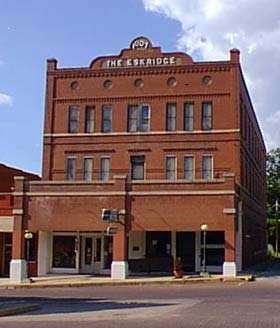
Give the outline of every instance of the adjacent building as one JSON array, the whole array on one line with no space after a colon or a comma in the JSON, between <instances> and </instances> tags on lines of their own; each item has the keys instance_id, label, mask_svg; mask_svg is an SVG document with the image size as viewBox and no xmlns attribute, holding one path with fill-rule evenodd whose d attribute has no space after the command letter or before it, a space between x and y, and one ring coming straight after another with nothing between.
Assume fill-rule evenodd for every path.
<instances>
[{"instance_id":1,"label":"adjacent building","mask_svg":"<svg viewBox=\"0 0 280 328\"><path fill-rule=\"evenodd\" d=\"M16 280L25 276L25 252L23 231L27 230L33 233L38 241L38 248L35 254L39 276L49 273L75 273L110 274L115 278L125 278L128 273L171 272L174 258L181 258L186 273L201 271L202 251L201 225L206 224L208 228L206 235L206 270L232 275L250 265L263 260L266 255L266 200L265 161L266 149L241 69L238 49L230 50L228 61L206 62L196 62L188 54L181 52L163 53L160 47L155 47L146 37L139 37L118 55L95 58L88 67L74 68L59 68L56 59L48 59L47 64L47 76L45 118L43 141L43 169L41 182L17 177L15 182L14 228L16 232L13 242L13 258L11 264L11 277ZM109 222L102 219L103 209L110 209L118 216L118 222Z\"/></svg>"},{"instance_id":2,"label":"adjacent building","mask_svg":"<svg viewBox=\"0 0 280 328\"><path fill-rule=\"evenodd\" d=\"M0 164L0 277L5 277L9 276L10 267L10 263L12 256L13 233L14 227L14 213L13 209L14 205L14 178L17 176L22 176L29 180L40 180L39 176L15 168ZM29 265L29 273L33 275L37 273L37 264L34 257L30 258ZM37 247L35 238L34 238L31 245L32 251L29 252L34 254Z\"/></svg>"}]
</instances>

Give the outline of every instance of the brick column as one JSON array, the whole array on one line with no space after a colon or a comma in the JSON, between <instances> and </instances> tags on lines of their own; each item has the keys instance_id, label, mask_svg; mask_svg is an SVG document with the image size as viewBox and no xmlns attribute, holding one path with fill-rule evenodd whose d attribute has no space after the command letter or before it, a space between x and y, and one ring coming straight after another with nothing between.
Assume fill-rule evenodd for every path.
<instances>
[{"instance_id":1,"label":"brick column","mask_svg":"<svg viewBox=\"0 0 280 328\"><path fill-rule=\"evenodd\" d=\"M127 252L128 254L127 246L128 248L127 241L127 235L129 228L129 201L127 191L127 186L128 182L126 176L116 176L114 177L118 192L119 191L122 191L126 194L123 196L123 204L122 208L119 208L120 213L119 217L120 219L120 223L116 224L117 232L113 238L113 261L111 267L111 278L116 279L126 279L128 275L128 271Z\"/></svg>"},{"instance_id":2,"label":"brick column","mask_svg":"<svg viewBox=\"0 0 280 328\"><path fill-rule=\"evenodd\" d=\"M15 184L14 201L14 206L13 210L14 222L13 236L12 245L12 259L10 265L10 279L14 282L21 282L27 279L27 264L25 260L25 255L24 224L23 220L24 214L24 177L14 177Z\"/></svg>"},{"instance_id":3,"label":"brick column","mask_svg":"<svg viewBox=\"0 0 280 328\"><path fill-rule=\"evenodd\" d=\"M236 276L236 261L235 263L236 257L236 235L235 226L234 221L235 223L235 218L233 215L231 219L233 223L229 229L225 231L225 261L223 265L223 275L226 276Z\"/></svg>"}]
</instances>

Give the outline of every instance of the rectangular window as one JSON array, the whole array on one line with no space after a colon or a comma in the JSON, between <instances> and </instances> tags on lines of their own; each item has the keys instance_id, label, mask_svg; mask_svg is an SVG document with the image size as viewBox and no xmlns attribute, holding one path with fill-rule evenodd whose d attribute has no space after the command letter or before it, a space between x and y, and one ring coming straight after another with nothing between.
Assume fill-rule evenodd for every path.
<instances>
[{"instance_id":1,"label":"rectangular window","mask_svg":"<svg viewBox=\"0 0 280 328\"><path fill-rule=\"evenodd\" d=\"M222 231L208 231L206 234L206 265L211 266L222 266L224 262L225 245L225 241L224 232ZM201 232L201 254L203 254L203 235ZM203 257L200 258L203 260Z\"/></svg>"},{"instance_id":2,"label":"rectangular window","mask_svg":"<svg viewBox=\"0 0 280 328\"><path fill-rule=\"evenodd\" d=\"M106 105L105 104L102 108L102 132L103 132L107 133L112 131L112 108L110 106Z\"/></svg>"},{"instance_id":3,"label":"rectangular window","mask_svg":"<svg viewBox=\"0 0 280 328\"><path fill-rule=\"evenodd\" d=\"M212 119L213 121L212 112L212 103L210 102L204 102L202 105L202 130L211 130L212 128Z\"/></svg>"},{"instance_id":4,"label":"rectangular window","mask_svg":"<svg viewBox=\"0 0 280 328\"><path fill-rule=\"evenodd\" d=\"M175 180L176 178L176 157L174 156L170 156L166 157L166 179L169 180Z\"/></svg>"},{"instance_id":5,"label":"rectangular window","mask_svg":"<svg viewBox=\"0 0 280 328\"><path fill-rule=\"evenodd\" d=\"M202 157L202 179L206 180L210 180L213 179L213 157L210 155L206 155Z\"/></svg>"},{"instance_id":6,"label":"rectangular window","mask_svg":"<svg viewBox=\"0 0 280 328\"><path fill-rule=\"evenodd\" d=\"M90 107L88 106L86 107L85 118L85 133L93 133L94 131L95 126L94 121L95 111L94 107Z\"/></svg>"},{"instance_id":7,"label":"rectangular window","mask_svg":"<svg viewBox=\"0 0 280 328\"><path fill-rule=\"evenodd\" d=\"M146 234L146 257L149 258L159 258L170 257L171 255L171 232L151 231L147 231Z\"/></svg>"},{"instance_id":8,"label":"rectangular window","mask_svg":"<svg viewBox=\"0 0 280 328\"><path fill-rule=\"evenodd\" d=\"M66 180L70 181L74 181L75 180L76 172L76 158L74 157L69 157L67 158L66 167Z\"/></svg>"},{"instance_id":9,"label":"rectangular window","mask_svg":"<svg viewBox=\"0 0 280 328\"><path fill-rule=\"evenodd\" d=\"M132 156L131 159L131 179L134 180L144 180L144 170L145 160L145 156Z\"/></svg>"},{"instance_id":10,"label":"rectangular window","mask_svg":"<svg viewBox=\"0 0 280 328\"><path fill-rule=\"evenodd\" d=\"M71 133L76 133L78 132L79 124L79 108L75 106L71 106L69 107L68 116L68 132Z\"/></svg>"},{"instance_id":11,"label":"rectangular window","mask_svg":"<svg viewBox=\"0 0 280 328\"><path fill-rule=\"evenodd\" d=\"M75 250L76 244L76 237L74 236L53 236L53 262L52 264L54 268L75 268L76 266L76 254Z\"/></svg>"},{"instance_id":12,"label":"rectangular window","mask_svg":"<svg viewBox=\"0 0 280 328\"><path fill-rule=\"evenodd\" d=\"M184 130L187 131L193 131L194 123L194 107L193 103L185 103L184 110Z\"/></svg>"},{"instance_id":13,"label":"rectangular window","mask_svg":"<svg viewBox=\"0 0 280 328\"><path fill-rule=\"evenodd\" d=\"M169 131L175 131L176 129L176 103L168 103L166 109L166 130Z\"/></svg>"},{"instance_id":14,"label":"rectangular window","mask_svg":"<svg viewBox=\"0 0 280 328\"><path fill-rule=\"evenodd\" d=\"M89 157L84 157L84 165L83 176L85 181L92 181L93 162L93 158Z\"/></svg>"},{"instance_id":15,"label":"rectangular window","mask_svg":"<svg viewBox=\"0 0 280 328\"><path fill-rule=\"evenodd\" d=\"M139 106L137 105L129 105L128 108L128 131L131 132L146 132L150 130L150 109L149 105L143 104Z\"/></svg>"},{"instance_id":16,"label":"rectangular window","mask_svg":"<svg viewBox=\"0 0 280 328\"><path fill-rule=\"evenodd\" d=\"M186 179L188 181L193 181L194 179L194 160L193 156L185 156L184 159L184 179Z\"/></svg>"},{"instance_id":17,"label":"rectangular window","mask_svg":"<svg viewBox=\"0 0 280 328\"><path fill-rule=\"evenodd\" d=\"M101 162L100 167L101 165L100 172L100 179L103 181L108 181L110 178L110 158L106 157L102 157L104 158L101 158Z\"/></svg>"}]
</instances>

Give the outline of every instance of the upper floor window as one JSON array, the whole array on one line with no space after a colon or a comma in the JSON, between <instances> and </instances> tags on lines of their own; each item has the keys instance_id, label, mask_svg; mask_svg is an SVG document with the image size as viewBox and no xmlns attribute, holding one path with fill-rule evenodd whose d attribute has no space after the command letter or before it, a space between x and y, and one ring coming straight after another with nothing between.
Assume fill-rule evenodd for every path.
<instances>
[{"instance_id":1,"label":"upper floor window","mask_svg":"<svg viewBox=\"0 0 280 328\"><path fill-rule=\"evenodd\" d=\"M91 157L84 157L84 164L83 177L85 181L92 181L93 162L93 158Z\"/></svg>"},{"instance_id":2,"label":"upper floor window","mask_svg":"<svg viewBox=\"0 0 280 328\"><path fill-rule=\"evenodd\" d=\"M213 122L212 124L213 119L212 114L212 103L210 102L203 102L202 107L202 130L211 130L212 128Z\"/></svg>"},{"instance_id":3,"label":"upper floor window","mask_svg":"<svg viewBox=\"0 0 280 328\"><path fill-rule=\"evenodd\" d=\"M76 176L76 157L68 157L66 161L66 180L70 181L74 181Z\"/></svg>"},{"instance_id":4,"label":"upper floor window","mask_svg":"<svg viewBox=\"0 0 280 328\"><path fill-rule=\"evenodd\" d=\"M131 156L131 179L134 180L144 180L144 172L145 160L145 156Z\"/></svg>"},{"instance_id":5,"label":"upper floor window","mask_svg":"<svg viewBox=\"0 0 280 328\"><path fill-rule=\"evenodd\" d=\"M105 105L102 108L102 132L111 132L112 130L112 110L111 106Z\"/></svg>"},{"instance_id":6,"label":"upper floor window","mask_svg":"<svg viewBox=\"0 0 280 328\"><path fill-rule=\"evenodd\" d=\"M193 181L194 179L194 157L192 156L185 156L184 159L184 179L186 179L188 181Z\"/></svg>"},{"instance_id":7,"label":"upper floor window","mask_svg":"<svg viewBox=\"0 0 280 328\"><path fill-rule=\"evenodd\" d=\"M128 108L128 131L131 132L136 132L138 131L145 132L150 130L150 109L149 105L143 104L139 105L129 105Z\"/></svg>"},{"instance_id":8,"label":"upper floor window","mask_svg":"<svg viewBox=\"0 0 280 328\"><path fill-rule=\"evenodd\" d=\"M110 158L108 157L103 157L101 158L100 167L100 179L103 181L108 181L110 178Z\"/></svg>"},{"instance_id":9,"label":"upper floor window","mask_svg":"<svg viewBox=\"0 0 280 328\"><path fill-rule=\"evenodd\" d=\"M167 156L166 159L166 179L169 180L175 180L176 178L176 157L174 156Z\"/></svg>"},{"instance_id":10,"label":"upper floor window","mask_svg":"<svg viewBox=\"0 0 280 328\"><path fill-rule=\"evenodd\" d=\"M79 124L79 108L75 106L71 106L69 107L68 118L68 132L71 133L76 133L78 132Z\"/></svg>"},{"instance_id":11,"label":"upper floor window","mask_svg":"<svg viewBox=\"0 0 280 328\"><path fill-rule=\"evenodd\" d=\"M86 108L85 115L85 133L93 133L94 131L95 125L94 123L95 111L94 107L87 106Z\"/></svg>"},{"instance_id":12,"label":"upper floor window","mask_svg":"<svg viewBox=\"0 0 280 328\"><path fill-rule=\"evenodd\" d=\"M166 109L166 130L169 131L175 131L176 129L176 103L168 103Z\"/></svg>"},{"instance_id":13,"label":"upper floor window","mask_svg":"<svg viewBox=\"0 0 280 328\"><path fill-rule=\"evenodd\" d=\"M194 125L194 107L193 103L185 103L184 110L184 130L187 131L193 131Z\"/></svg>"},{"instance_id":14,"label":"upper floor window","mask_svg":"<svg viewBox=\"0 0 280 328\"><path fill-rule=\"evenodd\" d=\"M202 158L202 179L206 180L210 180L213 179L213 157L210 155L204 155Z\"/></svg>"}]
</instances>

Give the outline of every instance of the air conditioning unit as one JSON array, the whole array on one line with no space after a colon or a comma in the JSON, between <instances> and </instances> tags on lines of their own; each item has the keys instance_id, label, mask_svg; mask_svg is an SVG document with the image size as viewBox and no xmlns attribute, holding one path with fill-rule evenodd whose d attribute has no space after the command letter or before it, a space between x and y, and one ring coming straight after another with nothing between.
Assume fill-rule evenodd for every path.
<instances>
[{"instance_id":1,"label":"air conditioning unit","mask_svg":"<svg viewBox=\"0 0 280 328\"><path fill-rule=\"evenodd\" d=\"M108 236L112 236L116 234L118 230L116 227L109 227L111 226L107 227L106 231L106 235Z\"/></svg>"},{"instance_id":2,"label":"air conditioning unit","mask_svg":"<svg viewBox=\"0 0 280 328\"><path fill-rule=\"evenodd\" d=\"M102 209L102 215L101 217L103 221L110 222L117 222L118 220L118 210L116 209Z\"/></svg>"}]
</instances>

